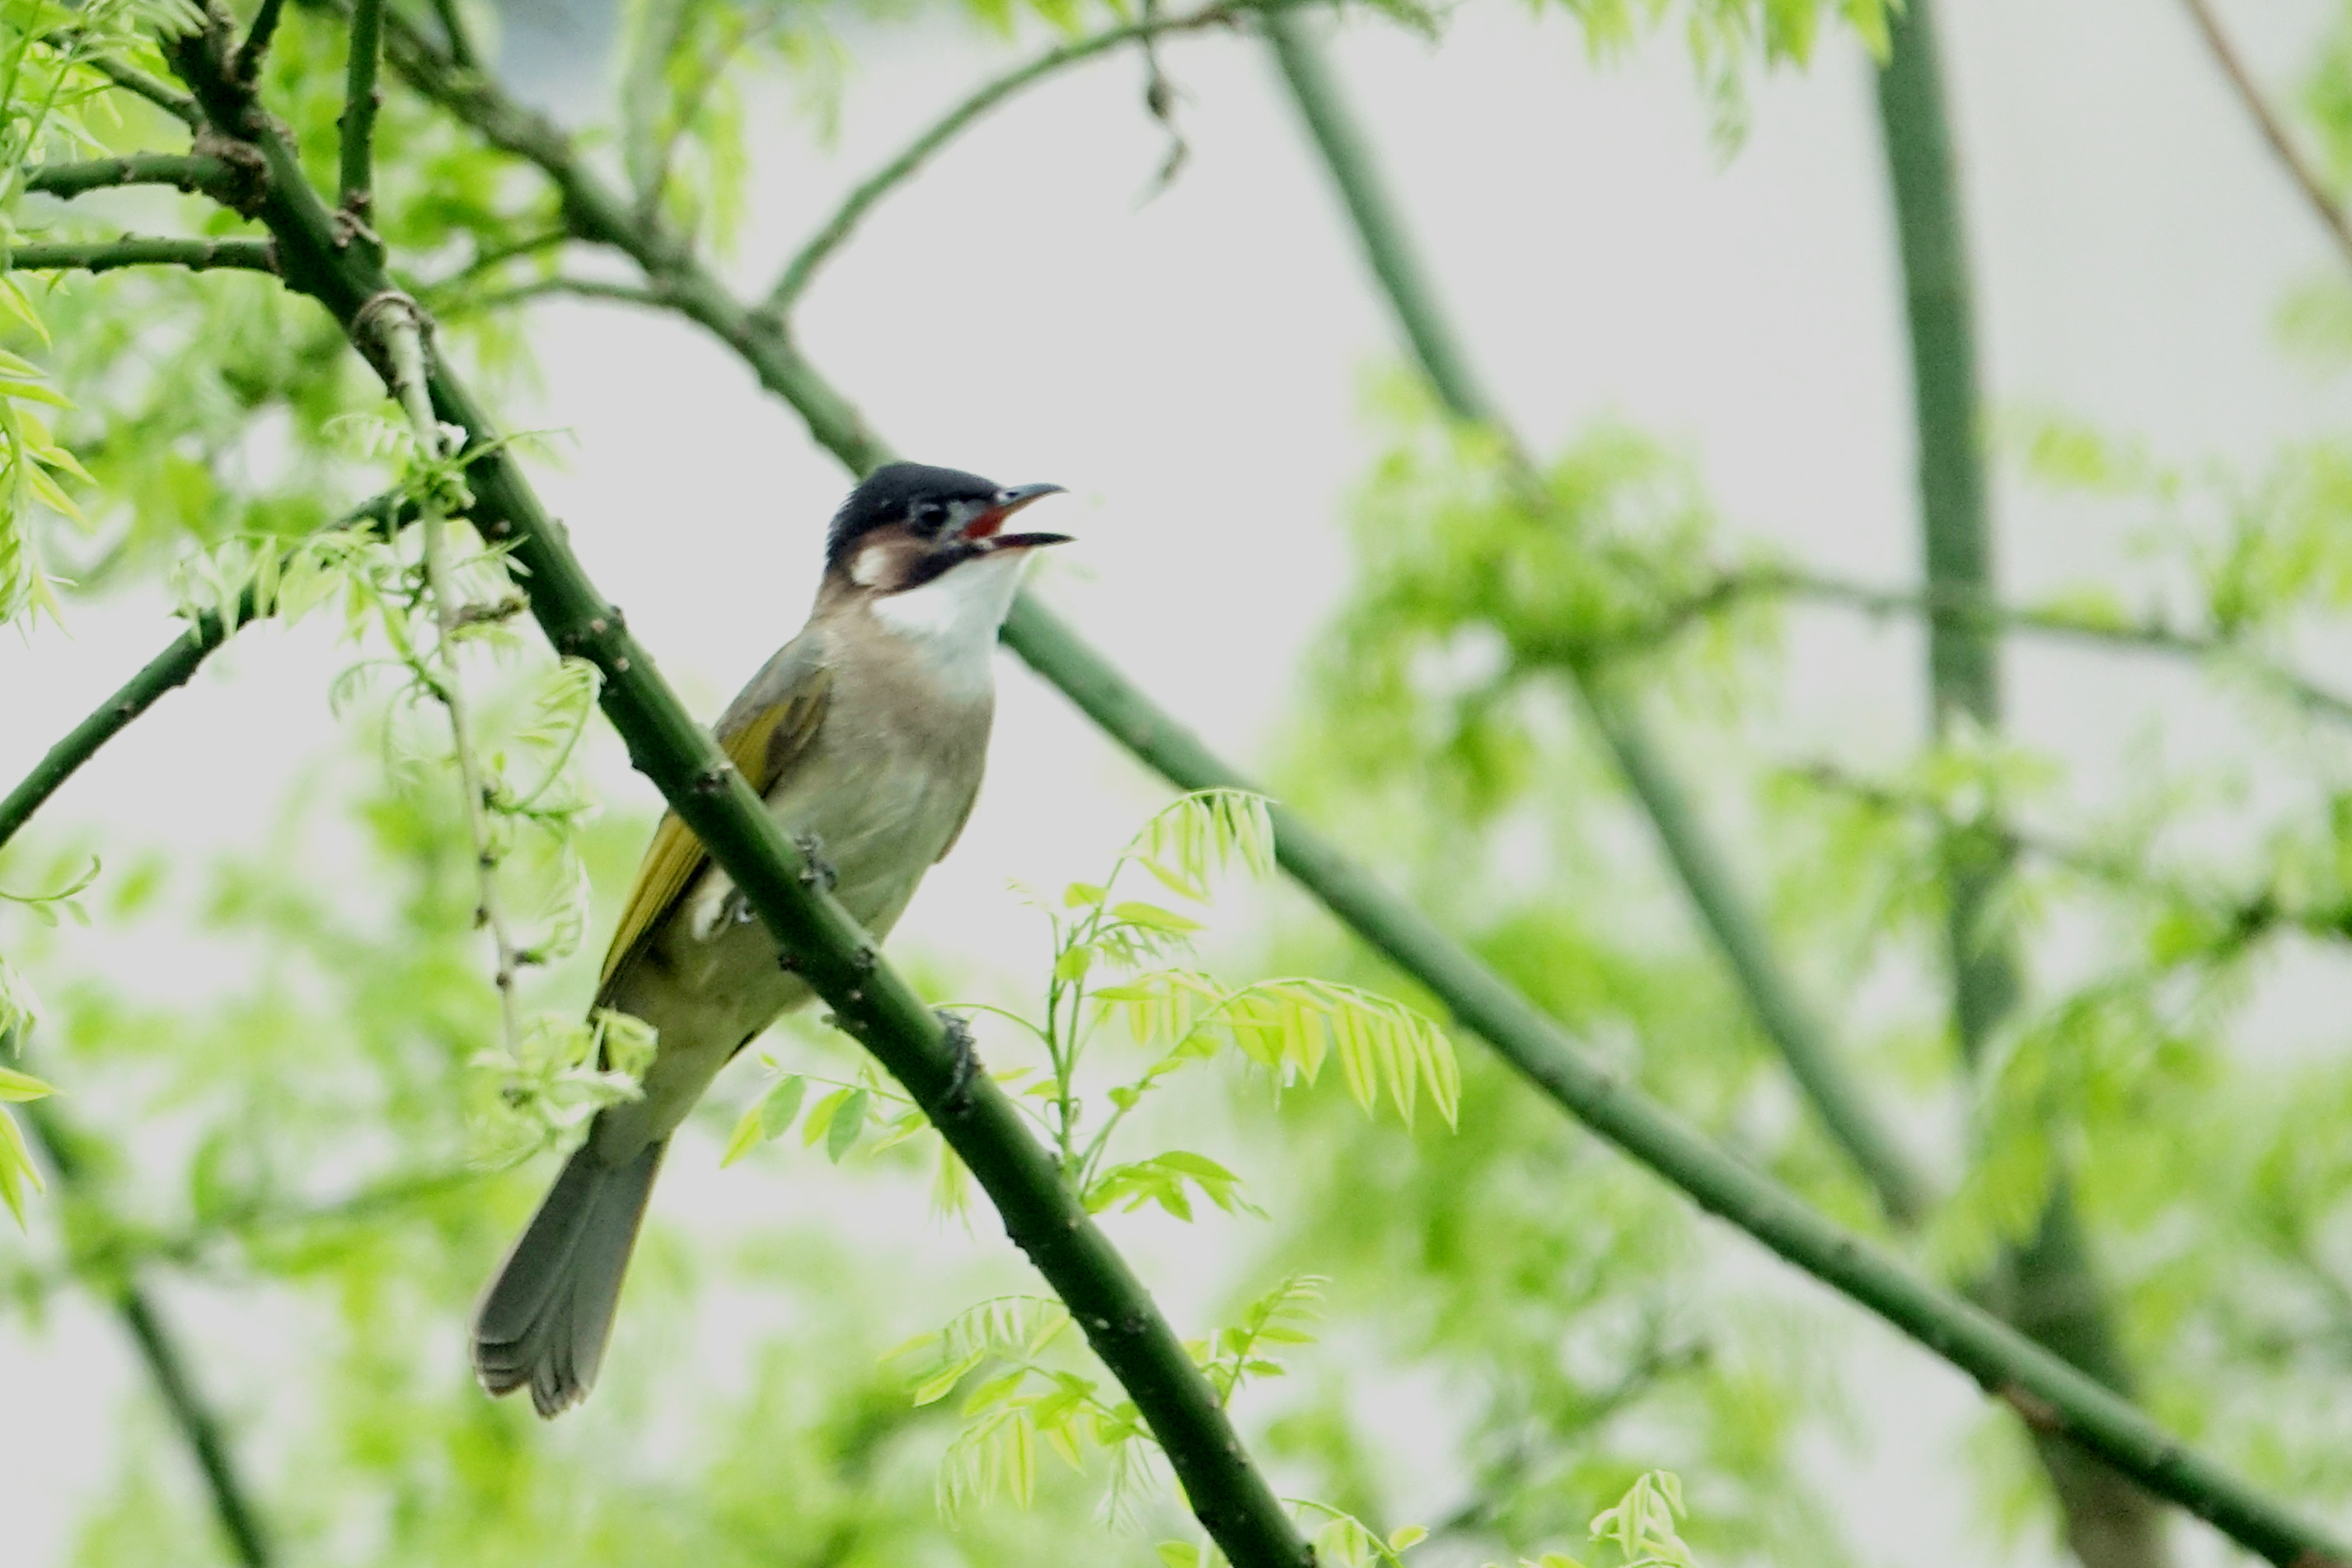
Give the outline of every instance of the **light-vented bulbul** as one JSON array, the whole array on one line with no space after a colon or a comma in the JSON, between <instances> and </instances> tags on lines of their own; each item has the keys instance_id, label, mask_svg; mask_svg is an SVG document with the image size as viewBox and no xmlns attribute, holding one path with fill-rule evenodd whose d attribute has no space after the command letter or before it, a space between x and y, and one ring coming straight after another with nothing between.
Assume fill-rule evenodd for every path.
<instances>
[{"instance_id":1,"label":"light-vented bulbul","mask_svg":"<svg viewBox=\"0 0 2352 1568\"><path fill-rule=\"evenodd\" d=\"M908 463L880 467L844 502L827 534L824 572L808 623L758 674L719 719L715 736L782 828L831 870L835 896L878 940L895 925L925 873L956 842L978 792L992 717L994 641L1032 551L1066 536L1003 531L1008 517L1058 486L1003 486L964 472ZM479 1381L494 1396L529 1386L537 1412L550 1417L583 1397L597 1375L631 1250L668 1139L728 1059L813 992L782 962L776 941L674 813L657 827L604 964L596 1005L643 1019L657 1033L641 1098L604 1108L485 1291L474 1318L473 1361Z\"/></svg>"}]
</instances>

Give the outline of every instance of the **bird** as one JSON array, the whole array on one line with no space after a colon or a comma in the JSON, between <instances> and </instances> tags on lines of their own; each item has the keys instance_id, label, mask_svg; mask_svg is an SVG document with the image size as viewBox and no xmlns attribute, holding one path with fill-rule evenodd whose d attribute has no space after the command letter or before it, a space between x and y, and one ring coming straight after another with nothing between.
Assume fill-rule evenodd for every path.
<instances>
[{"instance_id":1,"label":"bird","mask_svg":"<svg viewBox=\"0 0 2352 1568\"><path fill-rule=\"evenodd\" d=\"M1063 487L1045 483L1008 487L957 469L896 462L876 469L845 500L827 528L824 572L807 623L751 679L715 725L715 737L851 914L878 942L901 915L926 872L955 845L979 793L993 714L993 644L1029 560L1067 535L1003 531L1013 514ZM494 1396L529 1387L538 1415L551 1418L587 1395L604 1358L625 1270L668 1140L730 1058L812 993L740 893L674 812L663 817L640 865L602 969L594 1007L642 1019L656 1034L638 1098L604 1106L483 1291L472 1321L472 1364L480 1385Z\"/></svg>"}]
</instances>

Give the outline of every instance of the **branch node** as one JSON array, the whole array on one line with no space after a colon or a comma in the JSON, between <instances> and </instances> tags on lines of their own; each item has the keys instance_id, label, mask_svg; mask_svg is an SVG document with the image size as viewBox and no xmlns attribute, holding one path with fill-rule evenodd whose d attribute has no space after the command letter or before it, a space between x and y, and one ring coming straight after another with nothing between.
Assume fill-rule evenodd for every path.
<instances>
[{"instance_id":1,"label":"branch node","mask_svg":"<svg viewBox=\"0 0 2352 1568\"><path fill-rule=\"evenodd\" d=\"M249 141L231 137L207 125L198 130L192 141L191 152L217 158L228 166L227 177L203 187L205 193L245 218L257 217L269 192L268 160L260 148Z\"/></svg>"},{"instance_id":2,"label":"branch node","mask_svg":"<svg viewBox=\"0 0 2352 1568\"><path fill-rule=\"evenodd\" d=\"M431 320L412 297L397 287L386 287L367 298L353 313L349 333L351 340L379 375L394 402L406 402L414 381L421 382L426 365L404 366L394 340L405 333L414 335L420 361L430 356Z\"/></svg>"},{"instance_id":3,"label":"branch node","mask_svg":"<svg viewBox=\"0 0 2352 1568\"><path fill-rule=\"evenodd\" d=\"M2063 1436L2069 1431L2069 1425L2061 1411L2052 1403L2016 1380L2001 1383L1994 1391L1995 1396L2012 1409L2032 1431L2043 1435Z\"/></svg>"}]
</instances>

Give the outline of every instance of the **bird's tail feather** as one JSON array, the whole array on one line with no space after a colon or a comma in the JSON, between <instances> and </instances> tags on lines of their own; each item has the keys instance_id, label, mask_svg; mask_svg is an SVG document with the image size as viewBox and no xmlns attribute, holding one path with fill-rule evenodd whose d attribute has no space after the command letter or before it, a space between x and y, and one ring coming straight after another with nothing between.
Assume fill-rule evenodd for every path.
<instances>
[{"instance_id":1,"label":"bird's tail feather","mask_svg":"<svg viewBox=\"0 0 2352 1568\"><path fill-rule=\"evenodd\" d=\"M478 1378L488 1392L499 1396L528 1385L538 1415L550 1418L583 1398L595 1380L628 1262L666 1145L652 1143L625 1165L607 1166L595 1155L593 1141L573 1154L488 1286L475 1312L472 1356Z\"/></svg>"}]
</instances>

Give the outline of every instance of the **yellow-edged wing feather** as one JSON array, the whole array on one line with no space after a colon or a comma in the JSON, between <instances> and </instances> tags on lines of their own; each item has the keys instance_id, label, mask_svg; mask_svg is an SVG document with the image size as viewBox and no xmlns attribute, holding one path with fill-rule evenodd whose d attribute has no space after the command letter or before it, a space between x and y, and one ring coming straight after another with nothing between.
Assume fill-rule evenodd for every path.
<instances>
[{"instance_id":1,"label":"yellow-edged wing feather","mask_svg":"<svg viewBox=\"0 0 2352 1568\"><path fill-rule=\"evenodd\" d=\"M796 639L772 660L721 717L714 732L723 750L757 793L766 795L800 758L822 723L831 693L831 673L814 639ZM601 973L600 998L651 938L698 877L709 858L699 841L675 813L665 813L640 866Z\"/></svg>"}]
</instances>

